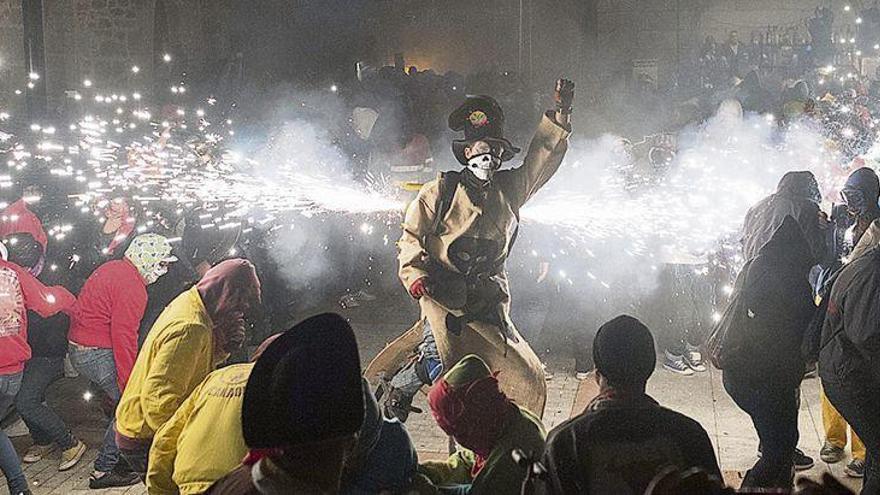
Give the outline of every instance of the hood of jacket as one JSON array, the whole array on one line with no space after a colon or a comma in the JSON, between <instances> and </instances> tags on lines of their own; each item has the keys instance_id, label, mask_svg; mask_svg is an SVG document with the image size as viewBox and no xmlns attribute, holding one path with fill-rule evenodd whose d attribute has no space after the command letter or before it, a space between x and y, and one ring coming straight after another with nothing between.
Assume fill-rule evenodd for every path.
<instances>
[{"instance_id":1,"label":"hood of jacket","mask_svg":"<svg viewBox=\"0 0 880 495\"><path fill-rule=\"evenodd\" d=\"M821 193L819 189L818 182L813 173L808 171L793 171L784 174L777 186L777 194L780 194L792 197L805 199L815 203L821 202Z\"/></svg>"}]
</instances>

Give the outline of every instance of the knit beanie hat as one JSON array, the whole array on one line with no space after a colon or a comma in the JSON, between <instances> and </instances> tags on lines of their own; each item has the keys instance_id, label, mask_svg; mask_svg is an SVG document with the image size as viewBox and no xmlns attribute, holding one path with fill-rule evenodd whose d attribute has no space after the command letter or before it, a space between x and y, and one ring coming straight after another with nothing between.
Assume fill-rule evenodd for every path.
<instances>
[{"instance_id":1,"label":"knit beanie hat","mask_svg":"<svg viewBox=\"0 0 880 495\"><path fill-rule=\"evenodd\" d=\"M593 343L593 357L596 368L608 381L613 386L640 386L645 384L653 372L656 364L656 355L653 336L648 328L639 320L631 316L621 315L602 325L597 333Z\"/></svg>"}]
</instances>

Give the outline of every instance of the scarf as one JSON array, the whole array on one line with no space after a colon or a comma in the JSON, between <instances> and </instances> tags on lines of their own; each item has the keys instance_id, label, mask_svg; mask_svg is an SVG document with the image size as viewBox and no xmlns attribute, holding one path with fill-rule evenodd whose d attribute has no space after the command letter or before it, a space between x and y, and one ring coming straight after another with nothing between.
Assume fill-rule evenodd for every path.
<instances>
[{"instance_id":1,"label":"scarf","mask_svg":"<svg viewBox=\"0 0 880 495\"><path fill-rule=\"evenodd\" d=\"M516 406L500 391L497 378L493 375L475 380L466 384L453 387L444 379L439 380L429 392L428 401L434 418L443 431L454 438L459 444L475 453L477 460L471 473L474 477L481 471L493 449L502 435L509 420L515 412Z\"/></svg>"}]
</instances>

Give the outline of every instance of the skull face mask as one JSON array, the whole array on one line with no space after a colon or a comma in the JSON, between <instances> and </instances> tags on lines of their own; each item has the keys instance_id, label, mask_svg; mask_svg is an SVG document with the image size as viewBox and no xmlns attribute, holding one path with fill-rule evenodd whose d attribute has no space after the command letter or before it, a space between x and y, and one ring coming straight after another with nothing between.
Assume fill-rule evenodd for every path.
<instances>
[{"instance_id":1,"label":"skull face mask","mask_svg":"<svg viewBox=\"0 0 880 495\"><path fill-rule=\"evenodd\" d=\"M483 181L490 181L495 173L500 167L502 162L500 158L502 150L499 144L494 146L484 141L478 141L471 146L470 151L472 154L468 159L468 163L467 168L479 179Z\"/></svg>"},{"instance_id":2,"label":"skull face mask","mask_svg":"<svg viewBox=\"0 0 880 495\"><path fill-rule=\"evenodd\" d=\"M485 181L489 181L500 167L501 163L500 159L490 153L484 153L471 157L468 161L468 169L479 179Z\"/></svg>"}]
</instances>

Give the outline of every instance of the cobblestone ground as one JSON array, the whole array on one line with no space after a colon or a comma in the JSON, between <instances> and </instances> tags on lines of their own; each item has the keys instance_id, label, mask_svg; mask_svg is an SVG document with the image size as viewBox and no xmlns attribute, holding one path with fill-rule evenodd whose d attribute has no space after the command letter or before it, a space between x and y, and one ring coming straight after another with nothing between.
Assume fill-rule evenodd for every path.
<instances>
[{"instance_id":1,"label":"cobblestone ground","mask_svg":"<svg viewBox=\"0 0 880 495\"><path fill-rule=\"evenodd\" d=\"M690 416L700 422L708 432L716 449L720 463L730 484L738 486L742 475L756 460L757 438L749 418L739 410L723 390L720 372L713 371L682 378L659 368L649 382L649 393L662 404ZM86 493L88 475L101 437L102 415L96 404L83 402L82 396L85 386L81 379L64 379L54 385L49 394L49 404L58 409L71 428L91 447L84 458L74 469L63 473L57 471L58 455L25 468L35 494ZM548 365L553 377L548 383L548 398L543 420L549 430L572 415L580 412L597 391L592 379L580 382L573 377L573 363L562 358L554 360L551 355ZM823 438L818 394L819 388L818 379L808 379L803 384L800 420L801 449L817 459L816 466L804 474L815 477L828 470L855 488L858 481L846 479L843 473L845 462L830 466L818 460L818 454ZM448 439L432 420L423 393L414 402L426 412L413 415L407 425L422 459L442 459L448 451ZM365 363L380 350L384 344L408 326L394 321L409 321L410 313L394 315L381 325L355 324L361 346L361 358ZM101 493L141 494L146 492L142 484L125 489L105 490ZM22 454L31 441L27 436L13 439ZM5 483L1 484L0 495L7 495Z\"/></svg>"}]
</instances>

